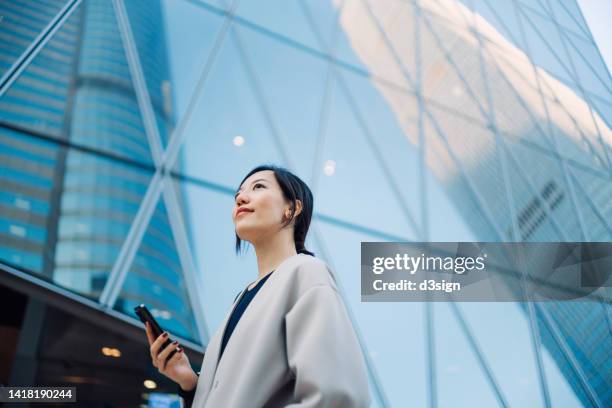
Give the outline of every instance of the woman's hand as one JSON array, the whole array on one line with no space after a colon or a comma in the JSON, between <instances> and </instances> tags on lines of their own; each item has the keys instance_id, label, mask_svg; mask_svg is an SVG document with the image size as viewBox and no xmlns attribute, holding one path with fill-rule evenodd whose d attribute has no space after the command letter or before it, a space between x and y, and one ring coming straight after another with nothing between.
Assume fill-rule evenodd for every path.
<instances>
[{"instance_id":1,"label":"woman's hand","mask_svg":"<svg viewBox=\"0 0 612 408\"><path fill-rule=\"evenodd\" d=\"M198 377L190 365L189 360L182 347L179 346L178 341L173 342L160 351L163 344L168 338L169 334L165 332L156 339L148 323L145 323L147 337L150 347L150 353L152 360L153 366L157 368L159 372L179 384L183 390L188 391L192 390L197 386ZM173 350L177 350L169 360L168 357Z\"/></svg>"}]
</instances>

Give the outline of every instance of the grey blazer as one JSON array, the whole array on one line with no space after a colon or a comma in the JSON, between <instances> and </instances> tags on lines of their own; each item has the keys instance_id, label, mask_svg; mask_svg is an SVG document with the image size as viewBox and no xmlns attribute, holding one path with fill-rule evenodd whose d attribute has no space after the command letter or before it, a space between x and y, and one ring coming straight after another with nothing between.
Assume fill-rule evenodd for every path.
<instances>
[{"instance_id":1,"label":"grey blazer","mask_svg":"<svg viewBox=\"0 0 612 408\"><path fill-rule=\"evenodd\" d=\"M223 332L237 300L207 346L193 404L193 408L234 408L289 407L299 408L322 407L368 407L370 403L368 380L363 356L354 330L342 300L338 292L334 275L323 261L306 254L298 254L285 259L270 276L244 312L225 348L222 359L218 361Z\"/></svg>"}]
</instances>

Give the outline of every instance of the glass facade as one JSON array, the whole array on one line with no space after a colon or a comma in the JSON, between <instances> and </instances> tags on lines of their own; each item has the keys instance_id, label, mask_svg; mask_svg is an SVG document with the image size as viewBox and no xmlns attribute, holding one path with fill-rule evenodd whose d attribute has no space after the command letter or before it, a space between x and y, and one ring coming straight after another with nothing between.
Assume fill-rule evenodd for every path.
<instances>
[{"instance_id":1,"label":"glass facade","mask_svg":"<svg viewBox=\"0 0 612 408\"><path fill-rule=\"evenodd\" d=\"M340 279L341 289L366 355L374 406L463 406L604 407L612 405L612 306L594 301L530 303L360 303L360 241L610 241L612 232L612 80L575 0L371 0L113 1L15 2L0 5L0 58L0 261L132 317L133 306L145 301L169 331L205 346L225 316L237 292L257 275L253 251L237 258L234 253L233 192L246 172L268 161L288 167L308 183L315 195L315 212L306 247L329 264Z\"/></svg>"},{"instance_id":2,"label":"glass facade","mask_svg":"<svg viewBox=\"0 0 612 408\"><path fill-rule=\"evenodd\" d=\"M0 98L2 154L8 158L3 163L2 193L7 210L3 215L2 251L4 260L64 287L91 298L100 299L156 169L139 103L150 103L152 120L148 125L164 145L173 126L172 103L169 91L169 75L161 8L159 3L141 9L137 3L126 3L124 13L136 14L128 26L120 19L111 2L88 1L81 4L68 4L63 9L65 22L58 23L56 32L49 32L40 48ZM144 300L153 306L153 312L184 338L199 340L180 272L176 248L170 238L171 231L166 214L155 211L118 299L108 302L121 311L131 314L134 306ZM142 82L133 81L135 66L127 61L138 57L127 53L123 42L130 35L133 42L150 44L140 66ZM25 8L28 2L6 5L7 16L31 14L32 19L47 11L47 6ZM2 32L5 43L20 40L14 31ZM141 86L149 102L145 102L137 94L136 86ZM43 31L38 27L23 25L23 29Z\"/></svg>"}]
</instances>

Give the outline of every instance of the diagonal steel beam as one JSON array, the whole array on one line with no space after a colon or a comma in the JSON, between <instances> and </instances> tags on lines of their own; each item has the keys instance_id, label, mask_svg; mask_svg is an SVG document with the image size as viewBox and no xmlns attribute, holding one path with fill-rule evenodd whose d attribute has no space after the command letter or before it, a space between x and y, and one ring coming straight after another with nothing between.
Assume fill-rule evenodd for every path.
<instances>
[{"instance_id":1,"label":"diagonal steel beam","mask_svg":"<svg viewBox=\"0 0 612 408\"><path fill-rule=\"evenodd\" d=\"M154 164L160 168L160 161L163 148L162 147L161 140L158 127L155 119L155 115L141 64L139 55L123 0L113 0L112 3L126 56L129 68L144 126Z\"/></svg>"},{"instance_id":2,"label":"diagonal steel beam","mask_svg":"<svg viewBox=\"0 0 612 408\"><path fill-rule=\"evenodd\" d=\"M184 276L185 284L189 298L192 311L194 315L200 340L204 344L208 344L210 337L205 313L204 300L201 295L203 292L202 282L197 273L197 268L195 264L193 255L190 248L187 231L182 214L183 212L177 196L178 192L173 188L172 179L167 173L162 177L163 191L163 197L166 207L169 221L177 248Z\"/></svg>"},{"instance_id":3,"label":"diagonal steel beam","mask_svg":"<svg viewBox=\"0 0 612 408\"><path fill-rule=\"evenodd\" d=\"M34 40L5 73L0 80L0 98L3 96L13 83L29 65L32 61L41 51L47 43L62 26L77 8L80 4L82 0L72 0L67 2L64 6Z\"/></svg>"},{"instance_id":4,"label":"diagonal steel beam","mask_svg":"<svg viewBox=\"0 0 612 408\"><path fill-rule=\"evenodd\" d=\"M170 171L176 160L183 142L186 135L186 128L192 116L195 111L217 56L226 38L226 36L233 24L235 11L238 6L240 0L233 0L225 19L212 48L208 56L205 60L199 77L184 114L177 126L172 133L169 139L166 149L163 154L162 162L165 168Z\"/></svg>"},{"instance_id":5,"label":"diagonal steel beam","mask_svg":"<svg viewBox=\"0 0 612 408\"><path fill-rule=\"evenodd\" d=\"M560 331L556 323L549 313L547 309L540 304L540 302L535 302L537 311L542 318L543 322L551 334L558 347L561 349L562 353L569 363L575 373L578 377L587 397L593 406L597 408L603 408L604 406L591 386L585 373L576 359L573 352Z\"/></svg>"},{"instance_id":6,"label":"diagonal steel beam","mask_svg":"<svg viewBox=\"0 0 612 408\"><path fill-rule=\"evenodd\" d=\"M458 323L466 337L471 348L479 363L479 365L483 371L500 405L505 408L509 407L508 402L503 393L481 349L470 327L464 317L462 312L454 301L448 302L455 316Z\"/></svg>"},{"instance_id":7,"label":"diagonal steel beam","mask_svg":"<svg viewBox=\"0 0 612 408\"><path fill-rule=\"evenodd\" d=\"M155 209L162 190L161 177L161 171L156 171L153 176L136 215L131 225L127 236L121 248L99 300L101 304L105 305L112 309L125 279L129 268L133 261L140 243Z\"/></svg>"}]
</instances>

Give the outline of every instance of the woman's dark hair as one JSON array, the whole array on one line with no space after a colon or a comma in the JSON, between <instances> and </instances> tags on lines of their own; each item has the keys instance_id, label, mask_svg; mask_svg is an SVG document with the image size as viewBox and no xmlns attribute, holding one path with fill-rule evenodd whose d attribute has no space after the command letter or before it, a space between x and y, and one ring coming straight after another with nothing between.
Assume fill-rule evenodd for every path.
<instances>
[{"instance_id":1,"label":"woman's dark hair","mask_svg":"<svg viewBox=\"0 0 612 408\"><path fill-rule=\"evenodd\" d=\"M291 214L283 223L283 228L289 225L294 216L296 208L295 205L297 199L302 203L302 212L295 218L294 231L294 240L297 252L314 256L314 253L309 251L305 248L305 241L312 217L313 207L313 196L311 191L305 182L285 168L273 165L260 165L251 170L243 179L240 184L240 187L248 177L255 173L262 171L269 170L273 172L277 181L281 188L284 198L291 203ZM235 251L239 255L241 248L241 240L236 233Z\"/></svg>"}]
</instances>

